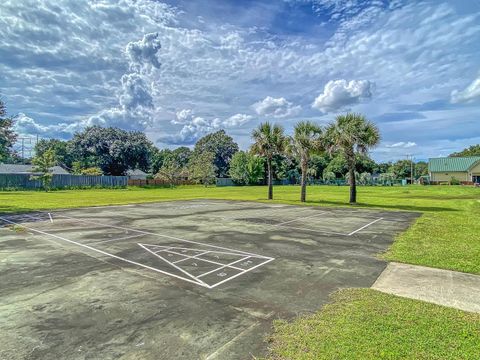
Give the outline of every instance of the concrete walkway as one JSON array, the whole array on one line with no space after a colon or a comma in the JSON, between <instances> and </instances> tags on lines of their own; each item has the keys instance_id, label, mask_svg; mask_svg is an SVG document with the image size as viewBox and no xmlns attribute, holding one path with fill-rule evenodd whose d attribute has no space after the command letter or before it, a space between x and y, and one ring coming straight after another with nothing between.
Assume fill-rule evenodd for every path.
<instances>
[{"instance_id":1,"label":"concrete walkway","mask_svg":"<svg viewBox=\"0 0 480 360\"><path fill-rule=\"evenodd\" d=\"M475 275L452 271L391 262L372 286L371 288L387 293L409 298L421 300L441 305L472 312L480 312L480 275Z\"/></svg>"}]
</instances>

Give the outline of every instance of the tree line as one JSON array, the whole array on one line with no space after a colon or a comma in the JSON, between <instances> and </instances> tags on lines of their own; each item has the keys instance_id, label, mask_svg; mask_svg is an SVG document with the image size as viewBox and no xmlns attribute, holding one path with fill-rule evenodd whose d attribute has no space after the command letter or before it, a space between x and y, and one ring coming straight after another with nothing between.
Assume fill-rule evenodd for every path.
<instances>
[{"instance_id":1,"label":"tree line","mask_svg":"<svg viewBox=\"0 0 480 360\"><path fill-rule=\"evenodd\" d=\"M394 163L377 163L368 156L368 150L378 144L380 137L377 127L360 114L349 113L339 116L324 128L313 122L303 121L296 124L292 135L287 135L280 125L267 122L260 124L252 133L252 146L246 151L240 151L237 143L223 130L208 134L197 141L192 149L182 146L175 149L158 149L142 132L128 131L117 128L88 127L77 133L68 141L57 139L42 139L35 145L36 163L60 165L74 174L95 175L125 175L128 170L140 169L153 177L173 183L183 179L206 185L214 183L216 177L229 177L238 185L249 185L268 184L268 198L273 198L273 183L275 179L288 179L290 183L301 183L301 201L306 199L306 184L311 180L333 181L344 178L351 186L350 201L356 201L356 183L366 184L370 182L373 174L379 174L381 179L388 180L411 177L412 160L400 160ZM5 104L0 100L0 162L15 163L22 161L13 149L17 136L14 131L14 117L7 115ZM413 163L413 171L416 178L428 173L427 162ZM480 155L480 145L474 145L460 153L456 153L451 156L469 156Z\"/></svg>"}]
</instances>

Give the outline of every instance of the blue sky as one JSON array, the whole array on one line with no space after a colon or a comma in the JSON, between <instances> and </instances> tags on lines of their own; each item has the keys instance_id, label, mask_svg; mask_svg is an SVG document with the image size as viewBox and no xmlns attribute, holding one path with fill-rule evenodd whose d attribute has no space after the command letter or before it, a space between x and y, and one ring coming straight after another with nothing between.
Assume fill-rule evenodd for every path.
<instances>
[{"instance_id":1,"label":"blue sky","mask_svg":"<svg viewBox=\"0 0 480 360\"><path fill-rule=\"evenodd\" d=\"M28 1L8 0L0 3L0 93L11 113L18 114L16 128L20 134L69 139L75 131L94 124L144 131L160 147L189 146L208 132L224 128L244 149L249 146L251 129L266 120L282 124L289 133L297 120L310 119L325 124L347 110L361 112L380 127L383 141L371 154L377 161L396 160L412 154L418 159L446 155L480 141L480 1L364 1L346 0L150 1L110 0L82 2L75 0Z\"/></svg>"}]
</instances>

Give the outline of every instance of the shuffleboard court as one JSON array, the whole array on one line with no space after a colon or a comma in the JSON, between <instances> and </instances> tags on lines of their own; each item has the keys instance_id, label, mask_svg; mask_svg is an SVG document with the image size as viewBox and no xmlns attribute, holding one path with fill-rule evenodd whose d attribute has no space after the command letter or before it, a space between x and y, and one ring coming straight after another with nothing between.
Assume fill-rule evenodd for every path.
<instances>
[{"instance_id":1,"label":"shuffleboard court","mask_svg":"<svg viewBox=\"0 0 480 360\"><path fill-rule=\"evenodd\" d=\"M334 290L346 287L369 287L387 265L376 256L390 245L395 234L407 228L417 214L344 208L302 207L288 205L212 200L195 200L48 211L11 215L0 215L0 273L2 284L0 315L2 328L9 330L1 340L0 355L10 358L53 358L69 352L73 359L135 357L150 359L243 359L264 354L266 347L265 339L275 318L287 318L317 310Z\"/></svg>"}]
</instances>

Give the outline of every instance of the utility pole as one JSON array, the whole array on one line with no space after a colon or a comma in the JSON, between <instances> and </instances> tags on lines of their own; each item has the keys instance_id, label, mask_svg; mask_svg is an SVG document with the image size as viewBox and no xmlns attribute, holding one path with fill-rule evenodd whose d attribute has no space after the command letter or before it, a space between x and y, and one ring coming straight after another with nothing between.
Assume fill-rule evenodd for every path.
<instances>
[{"instance_id":1,"label":"utility pole","mask_svg":"<svg viewBox=\"0 0 480 360\"><path fill-rule=\"evenodd\" d=\"M22 164L25 164L25 150L29 151L30 157L31 155L31 151L32 151L31 147L27 149L25 147L26 144L28 145L32 145L32 138L28 137L20 137L16 139L19 140L21 140L21 152ZM28 140L28 143L25 142Z\"/></svg>"}]
</instances>

